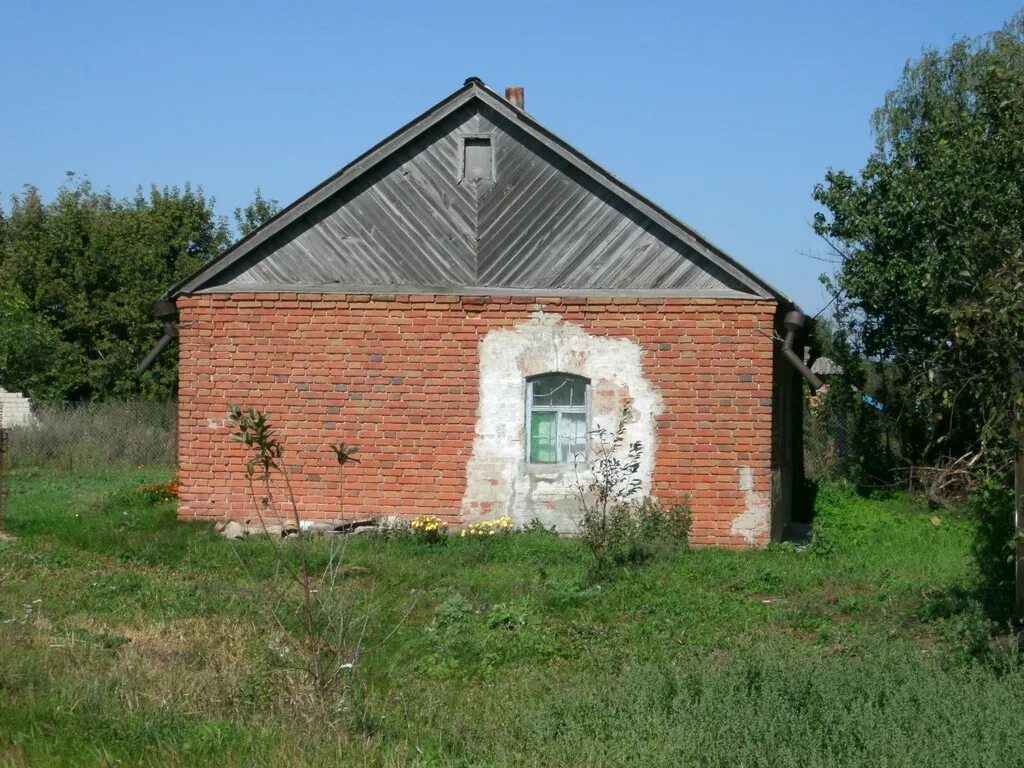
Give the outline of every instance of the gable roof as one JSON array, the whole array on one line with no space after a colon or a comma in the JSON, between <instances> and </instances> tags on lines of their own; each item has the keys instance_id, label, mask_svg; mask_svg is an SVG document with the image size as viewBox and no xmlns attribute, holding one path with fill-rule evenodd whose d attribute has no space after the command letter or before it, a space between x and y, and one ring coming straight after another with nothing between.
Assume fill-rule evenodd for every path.
<instances>
[{"instance_id":1,"label":"gable roof","mask_svg":"<svg viewBox=\"0 0 1024 768\"><path fill-rule=\"evenodd\" d=\"M164 298L204 291L399 292L491 293L524 292L636 295L728 295L791 301L686 225L619 180L473 77L464 86L389 136L169 290ZM421 208L416 216L394 209L397 196L408 194L410 166L421 186L435 177L441 152L454 152L458 136L496 135L507 138L506 145L520 154L517 168L544 166L549 175L541 180L536 171L517 190L506 188L489 205L503 215L517 198L519 219L505 224L503 237L485 229L486 212L453 174L448 189L429 189L433 207ZM447 221L467 194L474 199L462 201L462 221ZM384 185L374 201L366 193L376 185ZM545 209L548 213L542 227L532 225ZM558 239L558 228L569 229L569 238ZM387 219L368 225L361 216ZM590 227L585 238L572 227ZM546 200L537 190L548 184ZM436 219L445 218L440 235ZM409 165L414 157L423 167ZM594 257L598 245L606 251Z\"/></svg>"}]
</instances>

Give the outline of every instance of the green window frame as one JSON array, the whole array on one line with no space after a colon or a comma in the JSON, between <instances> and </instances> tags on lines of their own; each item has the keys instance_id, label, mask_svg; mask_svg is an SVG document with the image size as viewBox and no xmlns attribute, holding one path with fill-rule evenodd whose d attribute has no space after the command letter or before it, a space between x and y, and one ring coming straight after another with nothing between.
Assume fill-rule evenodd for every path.
<instances>
[{"instance_id":1,"label":"green window frame","mask_svg":"<svg viewBox=\"0 0 1024 768\"><path fill-rule=\"evenodd\" d=\"M571 464L586 459L589 449L591 385L590 380L578 375L559 373L549 373L528 378L526 382L526 408L527 460L529 464Z\"/></svg>"}]
</instances>

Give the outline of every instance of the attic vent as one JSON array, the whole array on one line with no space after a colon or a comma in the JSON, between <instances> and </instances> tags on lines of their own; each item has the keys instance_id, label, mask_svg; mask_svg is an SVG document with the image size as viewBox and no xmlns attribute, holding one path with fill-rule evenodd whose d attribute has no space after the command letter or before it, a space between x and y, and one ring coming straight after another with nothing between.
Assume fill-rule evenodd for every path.
<instances>
[{"instance_id":1,"label":"attic vent","mask_svg":"<svg viewBox=\"0 0 1024 768\"><path fill-rule=\"evenodd\" d=\"M483 136L468 136L463 138L462 174L462 178L470 182L493 181L495 176L494 169L494 162L491 138Z\"/></svg>"}]
</instances>

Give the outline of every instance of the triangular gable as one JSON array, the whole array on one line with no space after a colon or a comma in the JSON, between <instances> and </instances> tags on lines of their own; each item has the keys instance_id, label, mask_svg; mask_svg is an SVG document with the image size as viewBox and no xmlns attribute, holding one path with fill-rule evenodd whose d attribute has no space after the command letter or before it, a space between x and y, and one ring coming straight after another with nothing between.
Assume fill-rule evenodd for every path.
<instances>
[{"instance_id":1,"label":"triangular gable","mask_svg":"<svg viewBox=\"0 0 1024 768\"><path fill-rule=\"evenodd\" d=\"M516 292L736 296L785 298L696 233L645 199L473 78L465 86L350 164L167 293L169 297L202 291L401 292ZM485 144L494 167L493 177L478 182L465 179L465 142Z\"/></svg>"}]
</instances>

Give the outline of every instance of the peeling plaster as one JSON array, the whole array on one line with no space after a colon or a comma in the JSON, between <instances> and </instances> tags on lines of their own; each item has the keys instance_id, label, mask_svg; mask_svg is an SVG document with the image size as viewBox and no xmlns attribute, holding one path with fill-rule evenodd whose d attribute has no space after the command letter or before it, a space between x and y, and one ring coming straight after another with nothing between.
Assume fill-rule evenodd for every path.
<instances>
[{"instance_id":1,"label":"peeling plaster","mask_svg":"<svg viewBox=\"0 0 1024 768\"><path fill-rule=\"evenodd\" d=\"M525 433L525 390L527 377L550 372L562 372L584 376L591 381L591 429L615 430L623 407L628 405L633 417L626 430L626 444L639 440L644 447L639 470L642 494L650 494L656 447L656 416L662 412L661 394L643 376L641 347L629 339L593 335L553 313L535 312L531 320L511 328L491 330L479 343L479 406L472 454L467 464L467 483L462 502L462 517L467 523L507 515L520 526L535 518L566 533L574 531L577 506L572 490L578 476L574 467L563 465L529 465L526 460Z\"/></svg>"},{"instance_id":2,"label":"peeling plaster","mask_svg":"<svg viewBox=\"0 0 1024 768\"><path fill-rule=\"evenodd\" d=\"M770 534L771 514L771 506L769 500L762 494L756 492L754 482L752 470L749 466L743 466L738 469L738 489L745 494L745 510L734 519L731 526L731 532L745 541L752 546L760 544Z\"/></svg>"}]
</instances>

